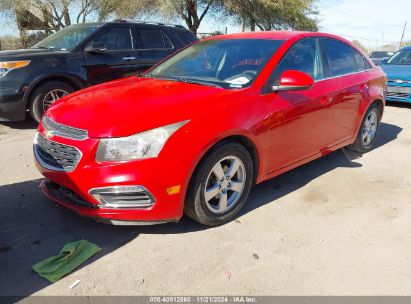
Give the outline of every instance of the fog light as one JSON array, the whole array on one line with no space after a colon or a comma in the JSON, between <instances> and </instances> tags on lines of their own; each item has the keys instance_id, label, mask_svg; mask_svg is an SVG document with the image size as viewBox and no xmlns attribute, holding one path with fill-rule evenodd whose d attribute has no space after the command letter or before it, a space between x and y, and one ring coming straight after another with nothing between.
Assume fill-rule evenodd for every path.
<instances>
[{"instance_id":1,"label":"fog light","mask_svg":"<svg viewBox=\"0 0 411 304\"><path fill-rule=\"evenodd\" d=\"M114 186L112 187L97 188L89 190L89 194L95 198L99 203L101 208L147 208L152 206L155 202L154 198L148 190L141 186Z\"/></svg>"}]
</instances>

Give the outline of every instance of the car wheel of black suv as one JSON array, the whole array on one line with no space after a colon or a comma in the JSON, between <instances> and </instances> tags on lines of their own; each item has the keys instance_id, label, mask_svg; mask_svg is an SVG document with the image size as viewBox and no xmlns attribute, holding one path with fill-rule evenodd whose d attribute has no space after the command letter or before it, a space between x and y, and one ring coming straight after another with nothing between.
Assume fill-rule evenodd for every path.
<instances>
[{"instance_id":1,"label":"car wheel of black suv","mask_svg":"<svg viewBox=\"0 0 411 304\"><path fill-rule=\"evenodd\" d=\"M379 128L382 115L381 111L377 104L374 103L370 106L365 115L355 141L353 144L347 147L350 150L361 153L366 153L372 149L376 139Z\"/></svg>"},{"instance_id":2,"label":"car wheel of black suv","mask_svg":"<svg viewBox=\"0 0 411 304\"><path fill-rule=\"evenodd\" d=\"M235 143L226 143L215 148L206 156L195 171L189 185L185 205L185 213L194 220L202 224L209 226L214 226L222 224L234 218L244 205L248 197L251 187L253 179L253 162L249 153L242 145Z\"/></svg>"},{"instance_id":3,"label":"car wheel of black suv","mask_svg":"<svg viewBox=\"0 0 411 304\"><path fill-rule=\"evenodd\" d=\"M31 94L29 110L30 110L31 117L39 123L46 109L57 100L64 96L74 92L74 88L67 84L63 82L59 81L51 81L43 84L36 88L32 94Z\"/></svg>"}]
</instances>

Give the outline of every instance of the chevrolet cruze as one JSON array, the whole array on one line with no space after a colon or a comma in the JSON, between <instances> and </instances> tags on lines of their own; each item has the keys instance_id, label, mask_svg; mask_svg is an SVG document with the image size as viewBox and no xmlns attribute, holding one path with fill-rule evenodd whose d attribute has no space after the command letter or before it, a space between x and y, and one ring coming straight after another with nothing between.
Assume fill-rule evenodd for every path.
<instances>
[{"instance_id":1,"label":"chevrolet cruze","mask_svg":"<svg viewBox=\"0 0 411 304\"><path fill-rule=\"evenodd\" d=\"M140 77L131 77L85 89L64 97L49 108L42 120L34 140L34 153L37 167L45 177L40 187L47 197L81 215L112 224L148 224L178 221L184 214L205 225L218 225L233 219L245 204L252 186L343 147L363 153L373 148L385 104L386 77L380 68L375 66L363 52L346 40L329 34L294 32L260 32L218 36L195 43L160 63Z\"/></svg>"}]
</instances>

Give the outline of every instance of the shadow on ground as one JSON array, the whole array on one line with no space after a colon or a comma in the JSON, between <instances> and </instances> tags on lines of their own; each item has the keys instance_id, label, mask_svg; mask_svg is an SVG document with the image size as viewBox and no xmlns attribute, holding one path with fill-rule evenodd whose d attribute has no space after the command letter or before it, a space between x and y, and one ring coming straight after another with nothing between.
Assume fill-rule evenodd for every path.
<instances>
[{"instance_id":1,"label":"shadow on ground","mask_svg":"<svg viewBox=\"0 0 411 304\"><path fill-rule=\"evenodd\" d=\"M10 122L0 122L0 124L10 128L13 129L23 130L28 129L36 129L38 125L38 123L28 115L26 115L26 119L22 121Z\"/></svg>"},{"instance_id":2,"label":"shadow on ground","mask_svg":"<svg viewBox=\"0 0 411 304\"><path fill-rule=\"evenodd\" d=\"M388 101L386 103L387 106L398 108L406 108L411 109L411 103L396 102Z\"/></svg>"},{"instance_id":3,"label":"shadow on ground","mask_svg":"<svg viewBox=\"0 0 411 304\"><path fill-rule=\"evenodd\" d=\"M85 239L98 245L104 249L91 259L88 264L119 248L138 237L140 233L149 234L175 234L203 230L208 228L197 224L185 217L177 224L168 224L145 227L130 227L112 226L94 222L90 219L82 218L62 208L55 206L44 197L38 189L39 179L20 183L0 186L0 295L9 295L23 297L30 295L51 284L35 274L31 267L35 263L50 256L57 254L65 243ZM243 215L294 191L320 176L339 167L356 168L362 166L354 160L361 156L344 150L340 150L326 156L259 185L253 189L245 208L241 213ZM382 123L379 136L376 142L376 149L396 139L402 128L390 124Z\"/></svg>"}]
</instances>

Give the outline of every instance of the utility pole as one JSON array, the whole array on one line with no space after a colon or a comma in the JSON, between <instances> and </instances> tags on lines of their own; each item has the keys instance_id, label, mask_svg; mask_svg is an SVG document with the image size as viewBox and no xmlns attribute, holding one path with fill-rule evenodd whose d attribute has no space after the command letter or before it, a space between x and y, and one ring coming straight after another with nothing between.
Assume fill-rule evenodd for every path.
<instances>
[{"instance_id":1,"label":"utility pole","mask_svg":"<svg viewBox=\"0 0 411 304\"><path fill-rule=\"evenodd\" d=\"M407 22L405 22L401 38L399 46L399 48L401 48L405 32L407 24Z\"/></svg>"}]
</instances>

